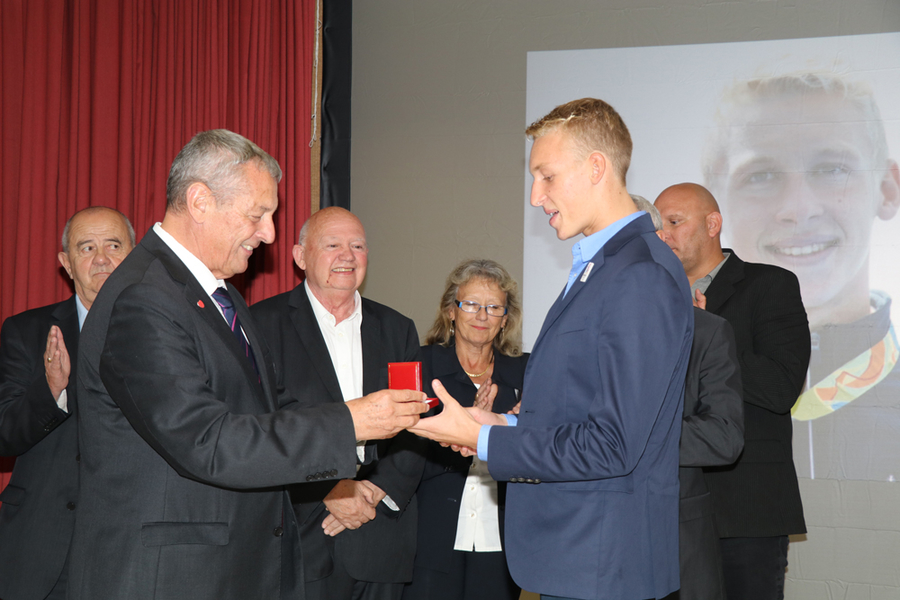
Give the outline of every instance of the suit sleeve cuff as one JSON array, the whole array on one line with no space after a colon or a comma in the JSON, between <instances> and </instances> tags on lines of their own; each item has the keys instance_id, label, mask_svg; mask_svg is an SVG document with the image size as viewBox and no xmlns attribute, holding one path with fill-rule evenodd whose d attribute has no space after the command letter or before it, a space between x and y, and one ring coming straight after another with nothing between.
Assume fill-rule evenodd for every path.
<instances>
[{"instance_id":1,"label":"suit sleeve cuff","mask_svg":"<svg viewBox=\"0 0 900 600\"><path fill-rule=\"evenodd\" d=\"M393 501L389 495L387 495L382 499L382 503L383 503L394 512L399 512L400 510L399 506Z\"/></svg>"}]
</instances>

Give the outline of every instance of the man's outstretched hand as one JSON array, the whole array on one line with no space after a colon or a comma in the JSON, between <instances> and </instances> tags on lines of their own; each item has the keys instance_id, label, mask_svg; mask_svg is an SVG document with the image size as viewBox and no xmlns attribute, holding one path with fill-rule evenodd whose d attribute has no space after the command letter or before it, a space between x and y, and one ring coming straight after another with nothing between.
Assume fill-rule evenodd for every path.
<instances>
[{"instance_id":1,"label":"man's outstretched hand","mask_svg":"<svg viewBox=\"0 0 900 600\"><path fill-rule=\"evenodd\" d=\"M410 390L382 390L363 397L346 402L346 406L350 409L356 434L357 441L390 438L400 431L416 424L419 419L419 415L429 409L424 393Z\"/></svg>"},{"instance_id":2,"label":"man's outstretched hand","mask_svg":"<svg viewBox=\"0 0 900 600\"><path fill-rule=\"evenodd\" d=\"M448 393L439 380L435 379L432 383L433 390L443 404L443 410L439 415L420 420L414 427L409 428L413 433L436 441L445 446L449 446L467 456L473 455L477 446L478 436L482 425L506 425L508 421L504 417L478 407L464 408Z\"/></svg>"}]
</instances>

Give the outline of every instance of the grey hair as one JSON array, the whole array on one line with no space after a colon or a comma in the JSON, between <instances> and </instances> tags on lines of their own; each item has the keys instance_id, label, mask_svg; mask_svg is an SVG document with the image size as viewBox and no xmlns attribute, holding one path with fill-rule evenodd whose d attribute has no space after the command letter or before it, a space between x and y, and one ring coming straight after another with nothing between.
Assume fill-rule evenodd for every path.
<instances>
[{"instance_id":1,"label":"grey hair","mask_svg":"<svg viewBox=\"0 0 900 600\"><path fill-rule=\"evenodd\" d=\"M243 166L248 163L255 162L259 168L264 169L279 183L282 177L282 171L276 160L250 140L236 133L223 129L217 129L198 133L183 147L174 160L169 173L166 189L167 209L177 212L185 208L187 189L195 183L202 183L210 189L218 202L229 203L241 188L244 179Z\"/></svg>"},{"instance_id":2,"label":"grey hair","mask_svg":"<svg viewBox=\"0 0 900 600\"><path fill-rule=\"evenodd\" d=\"M307 218L302 226L298 235L298 245L304 246L310 229L309 224L312 218Z\"/></svg>"},{"instance_id":3,"label":"grey hair","mask_svg":"<svg viewBox=\"0 0 900 600\"><path fill-rule=\"evenodd\" d=\"M71 224L76 217L84 213L91 213L105 211L110 211L118 214L125 223L129 238L130 243L133 248L136 244L136 241L134 229L129 219L124 214L117 210L108 207L98 206L91 206L78 211L71 216L66 222L62 234L61 242L63 252L69 253L69 241Z\"/></svg>"},{"instance_id":4,"label":"grey hair","mask_svg":"<svg viewBox=\"0 0 900 600\"><path fill-rule=\"evenodd\" d=\"M632 194L631 197L637 209L648 213L650 216L656 231L661 231L663 228L663 221L661 215L656 207L645 198L641 196Z\"/></svg>"}]
</instances>

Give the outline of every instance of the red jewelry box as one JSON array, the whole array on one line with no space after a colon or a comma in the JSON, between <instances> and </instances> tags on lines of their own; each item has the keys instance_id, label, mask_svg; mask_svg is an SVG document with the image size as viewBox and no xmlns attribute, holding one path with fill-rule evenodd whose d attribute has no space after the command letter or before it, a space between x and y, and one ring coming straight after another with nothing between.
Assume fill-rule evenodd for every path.
<instances>
[{"instance_id":1,"label":"red jewelry box","mask_svg":"<svg viewBox=\"0 0 900 600\"><path fill-rule=\"evenodd\" d=\"M422 391L421 362L396 362L388 363L388 369L389 389L404 389L409 390ZM426 401L431 409L435 407L439 404L438 398L428 398Z\"/></svg>"}]
</instances>

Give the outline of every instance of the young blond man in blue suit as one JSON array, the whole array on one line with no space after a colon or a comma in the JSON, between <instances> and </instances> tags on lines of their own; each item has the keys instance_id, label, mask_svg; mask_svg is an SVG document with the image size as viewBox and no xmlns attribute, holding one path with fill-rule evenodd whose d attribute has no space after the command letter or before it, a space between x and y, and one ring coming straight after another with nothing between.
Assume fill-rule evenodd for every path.
<instances>
[{"instance_id":1,"label":"young blond man in blue suit","mask_svg":"<svg viewBox=\"0 0 900 600\"><path fill-rule=\"evenodd\" d=\"M655 233L650 217L635 208L624 184L632 147L629 131L616 111L604 101L587 98L559 106L525 131L534 140L529 167L534 178L530 204L543 209L560 240L585 235L573 248L573 268L567 285L547 315L527 366L519 419L462 408L434 382L434 388L446 405L441 416L421 421L413 430L442 442L463 446L462 452L477 451L495 479L509 481L506 520L507 555L511 573L518 584L547 598L642 600L664 597L678 589L678 462L684 380L692 340L693 318L687 281L679 262Z\"/></svg>"}]
</instances>

